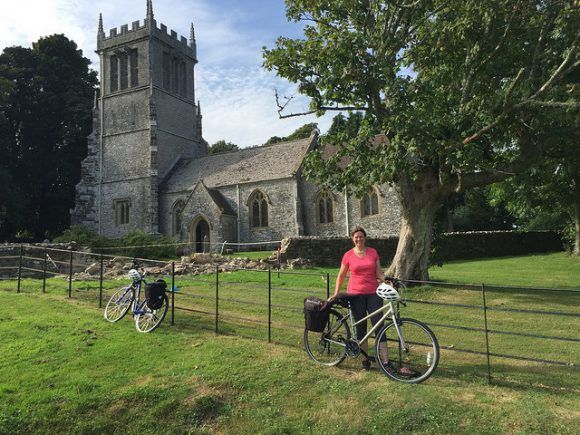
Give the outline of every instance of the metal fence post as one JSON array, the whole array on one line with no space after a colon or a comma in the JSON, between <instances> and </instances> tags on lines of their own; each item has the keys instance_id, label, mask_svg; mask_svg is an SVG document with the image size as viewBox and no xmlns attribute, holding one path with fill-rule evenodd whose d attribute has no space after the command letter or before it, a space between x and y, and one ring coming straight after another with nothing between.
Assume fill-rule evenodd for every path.
<instances>
[{"instance_id":1,"label":"metal fence post","mask_svg":"<svg viewBox=\"0 0 580 435\"><path fill-rule=\"evenodd\" d=\"M487 315L486 292L485 284L482 284L482 295L483 301L484 321L485 335L486 347L487 365L488 375L488 384L491 384L491 373L490 356L489 337L488 322Z\"/></svg>"},{"instance_id":2,"label":"metal fence post","mask_svg":"<svg viewBox=\"0 0 580 435\"><path fill-rule=\"evenodd\" d=\"M326 296L328 300L330 296L330 278L329 273L326 273Z\"/></svg>"},{"instance_id":3,"label":"metal fence post","mask_svg":"<svg viewBox=\"0 0 580 435\"><path fill-rule=\"evenodd\" d=\"M43 278L42 293L45 293L46 291L46 279L47 265L48 255L47 248L45 248L44 250L44 254L43 273Z\"/></svg>"},{"instance_id":4,"label":"metal fence post","mask_svg":"<svg viewBox=\"0 0 580 435\"><path fill-rule=\"evenodd\" d=\"M17 293L21 292L20 291L21 285L22 262L23 256L23 246L21 243L20 247L19 260L18 274Z\"/></svg>"},{"instance_id":5,"label":"metal fence post","mask_svg":"<svg viewBox=\"0 0 580 435\"><path fill-rule=\"evenodd\" d=\"M103 255L101 251L100 256L100 269L99 288L99 308L102 308L103 285L103 272L104 266Z\"/></svg>"},{"instance_id":6,"label":"metal fence post","mask_svg":"<svg viewBox=\"0 0 580 435\"><path fill-rule=\"evenodd\" d=\"M216 271L215 292L215 333L218 334L218 327L219 305L219 266L216 265Z\"/></svg>"},{"instance_id":7,"label":"metal fence post","mask_svg":"<svg viewBox=\"0 0 580 435\"><path fill-rule=\"evenodd\" d=\"M171 283L172 292L171 293L171 325L174 325L174 320L175 304L174 300L175 290L175 262L172 262Z\"/></svg>"},{"instance_id":8,"label":"metal fence post","mask_svg":"<svg viewBox=\"0 0 580 435\"><path fill-rule=\"evenodd\" d=\"M271 269L269 266L268 271L268 341L270 344L271 340L271 292L272 288L271 283Z\"/></svg>"},{"instance_id":9,"label":"metal fence post","mask_svg":"<svg viewBox=\"0 0 580 435\"><path fill-rule=\"evenodd\" d=\"M73 264L73 249L71 246L70 251L69 270L69 280L68 297L71 298L72 296L72 284Z\"/></svg>"}]
</instances>

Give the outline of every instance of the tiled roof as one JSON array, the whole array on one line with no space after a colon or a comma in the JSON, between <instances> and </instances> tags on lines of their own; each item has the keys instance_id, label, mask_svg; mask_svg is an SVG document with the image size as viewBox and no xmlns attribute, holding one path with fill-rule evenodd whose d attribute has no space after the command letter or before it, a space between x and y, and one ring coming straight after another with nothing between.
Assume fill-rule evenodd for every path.
<instances>
[{"instance_id":1,"label":"tiled roof","mask_svg":"<svg viewBox=\"0 0 580 435\"><path fill-rule=\"evenodd\" d=\"M192 159L184 159L178 163L165 183L164 190L168 192L175 192L193 189L196 183L201 180L210 189L223 186L279 179L292 177L299 169L307 152L312 144L316 141L316 134L309 138L288 142L284 142L252 148L248 148L237 151L218 154Z\"/></svg>"}]
</instances>

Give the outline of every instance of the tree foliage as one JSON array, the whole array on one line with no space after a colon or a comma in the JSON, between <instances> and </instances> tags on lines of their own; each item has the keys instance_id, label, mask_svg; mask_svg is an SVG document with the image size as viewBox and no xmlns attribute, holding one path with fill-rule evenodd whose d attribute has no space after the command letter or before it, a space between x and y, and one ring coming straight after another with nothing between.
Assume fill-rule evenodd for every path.
<instances>
[{"instance_id":1,"label":"tree foliage","mask_svg":"<svg viewBox=\"0 0 580 435\"><path fill-rule=\"evenodd\" d=\"M312 134L312 130L317 129L317 123L307 123L297 129L292 133L288 136L284 137L274 136L268 139L265 145L287 141L291 141L308 138Z\"/></svg>"},{"instance_id":2,"label":"tree foliage","mask_svg":"<svg viewBox=\"0 0 580 435\"><path fill-rule=\"evenodd\" d=\"M239 150L239 146L231 142L227 142L224 140L220 140L208 147L208 154L212 155L226 152Z\"/></svg>"},{"instance_id":3,"label":"tree foliage","mask_svg":"<svg viewBox=\"0 0 580 435\"><path fill-rule=\"evenodd\" d=\"M341 132L327 135L320 143L338 146L338 153L322 162L322 152L314 153L308 169L320 179L341 188L363 192L375 183L393 183L401 203L402 221L398 248L389 272L403 278L428 278L427 269L435 214L441 203L454 194L503 180L536 165L547 151L561 140L557 133L569 126L569 113L578 113L579 103L569 92L577 81L580 62L578 52L580 13L573 1L489 0L399 2L370 0L287 0L288 19L306 22L303 39L279 38L274 48L264 50L265 66L298 85L299 91L311 98L309 113L321 114L329 110L363 111L365 115L355 138ZM280 116L296 116L284 113L286 102L277 100ZM386 134L387 141L370 140L378 134ZM351 162L346 168L339 165L345 157Z\"/></svg>"},{"instance_id":4,"label":"tree foliage","mask_svg":"<svg viewBox=\"0 0 580 435\"><path fill-rule=\"evenodd\" d=\"M89 70L89 60L84 58L74 42L62 35L54 35L38 40L32 48L14 47L6 48L0 56L0 104L2 108L0 116L0 195L2 202L0 209L0 239L11 239L20 234L24 233L35 239L42 239L58 233L69 226L69 210L74 204L75 185L80 178L80 162L86 155L86 138L91 128L91 109L95 87L97 83L96 73Z\"/></svg>"}]
</instances>

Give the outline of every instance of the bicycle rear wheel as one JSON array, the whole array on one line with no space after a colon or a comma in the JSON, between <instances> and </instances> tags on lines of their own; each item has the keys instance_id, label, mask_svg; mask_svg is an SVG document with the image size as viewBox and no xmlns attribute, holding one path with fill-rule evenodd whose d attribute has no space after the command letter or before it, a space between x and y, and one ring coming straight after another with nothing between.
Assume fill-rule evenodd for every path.
<instances>
[{"instance_id":1,"label":"bicycle rear wheel","mask_svg":"<svg viewBox=\"0 0 580 435\"><path fill-rule=\"evenodd\" d=\"M138 331L143 333L150 332L157 328L162 321L165 317L168 310L168 296L164 295L163 301L161 307L153 310L149 308L146 302L143 303L143 305L139 311L140 311L135 317L135 324Z\"/></svg>"},{"instance_id":2,"label":"bicycle rear wheel","mask_svg":"<svg viewBox=\"0 0 580 435\"><path fill-rule=\"evenodd\" d=\"M305 350L309 357L317 363L329 366L334 366L343 361L346 355L346 342L350 337L350 330L346 321L340 313L335 310L331 310L329 314L329 319L323 331L319 332L310 331L305 329L304 334L304 342Z\"/></svg>"},{"instance_id":3,"label":"bicycle rear wheel","mask_svg":"<svg viewBox=\"0 0 580 435\"><path fill-rule=\"evenodd\" d=\"M390 366L377 357L377 364L388 377L397 381L409 383L418 383L422 382L431 376L437 367L439 359L439 345L436 337L427 325L413 319L404 318L398 320L398 325L402 335L405 345L400 340L398 331L393 322L386 324L377 335L375 346L376 356L380 355L379 344L383 337L387 339L387 349Z\"/></svg>"},{"instance_id":4,"label":"bicycle rear wheel","mask_svg":"<svg viewBox=\"0 0 580 435\"><path fill-rule=\"evenodd\" d=\"M131 285L130 287L123 287L115 292L108 301L104 311L104 318L110 322L116 322L123 318L128 311L134 299L134 291Z\"/></svg>"}]
</instances>

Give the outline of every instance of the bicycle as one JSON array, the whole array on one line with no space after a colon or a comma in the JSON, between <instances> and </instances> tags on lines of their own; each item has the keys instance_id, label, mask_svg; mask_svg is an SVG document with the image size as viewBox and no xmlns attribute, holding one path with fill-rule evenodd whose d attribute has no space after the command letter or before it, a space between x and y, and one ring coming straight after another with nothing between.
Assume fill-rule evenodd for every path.
<instances>
[{"instance_id":1,"label":"bicycle","mask_svg":"<svg viewBox=\"0 0 580 435\"><path fill-rule=\"evenodd\" d=\"M440 353L438 341L435 335L428 326L418 320L399 317L399 305L406 306L397 289L405 286L399 280L385 276L385 281L390 281L393 285L380 285L376 293L386 301L385 305L355 323L350 303L356 295L341 294L327 303L328 318L322 332L315 332L305 329L304 334L305 349L309 357L317 363L329 366L337 366L347 357L356 357L361 353L368 358L367 353L360 349L361 344L368 340L375 331L383 325L375 337L375 348L376 362L385 375L394 380L409 383L421 383L432 375L438 365ZM358 325L380 312L384 313L381 318L360 341L350 335ZM382 361L380 357L379 343L386 338L388 360ZM383 324L388 319L387 323Z\"/></svg>"},{"instance_id":2,"label":"bicycle","mask_svg":"<svg viewBox=\"0 0 580 435\"><path fill-rule=\"evenodd\" d=\"M156 329L166 316L168 309L168 297L165 293L164 288L165 284L162 280L162 284L158 281L159 286L163 286L163 291L156 294L154 298L146 298L141 301L141 291L144 285L148 285L143 277L137 270L133 269L129 271L129 277L132 281L131 285L123 287L115 292L108 301L104 311L104 318L108 321L113 323L119 321L124 317L131 307L135 322L136 329L140 332L146 333Z\"/></svg>"}]
</instances>

